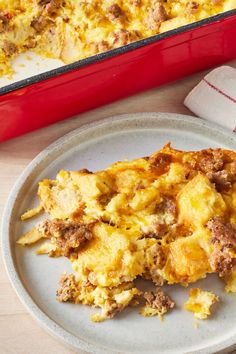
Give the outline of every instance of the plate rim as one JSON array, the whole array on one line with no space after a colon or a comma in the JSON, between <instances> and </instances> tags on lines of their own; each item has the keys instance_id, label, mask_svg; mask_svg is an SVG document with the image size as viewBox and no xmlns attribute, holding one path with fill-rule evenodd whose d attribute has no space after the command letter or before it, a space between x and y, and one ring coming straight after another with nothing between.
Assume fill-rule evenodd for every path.
<instances>
[{"instance_id":1,"label":"plate rim","mask_svg":"<svg viewBox=\"0 0 236 354\"><path fill-rule=\"evenodd\" d=\"M39 325L55 338L71 348L78 349L94 354L121 353L116 350L112 351L108 348L95 345L88 342L88 341L75 336L63 328L48 316L34 301L27 291L18 273L14 258L10 241L11 214L14 208L18 195L27 179L33 172L37 165L57 150L56 149L67 141L78 135L84 131L88 131L92 128L98 128L122 120L143 119L154 118L158 120L166 119L174 121L178 121L182 120L186 125L190 124L203 128L207 128L230 139L236 145L236 134L217 124L204 120L200 118L182 114L155 112L143 112L141 113L130 113L108 117L94 122L82 125L59 138L44 149L28 164L18 177L10 192L6 202L2 216L1 235L1 241L3 261L8 277L13 288L19 299L26 309ZM204 349L204 353L208 353L217 352L226 353L236 348L236 329L235 334L224 340L219 343L213 344L205 348L197 352L201 353Z\"/></svg>"}]
</instances>

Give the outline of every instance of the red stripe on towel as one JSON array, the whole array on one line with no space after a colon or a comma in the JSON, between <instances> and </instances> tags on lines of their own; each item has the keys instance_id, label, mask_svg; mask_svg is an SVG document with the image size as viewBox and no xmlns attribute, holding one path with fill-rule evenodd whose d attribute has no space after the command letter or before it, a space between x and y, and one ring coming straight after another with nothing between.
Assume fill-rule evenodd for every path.
<instances>
[{"instance_id":1,"label":"red stripe on towel","mask_svg":"<svg viewBox=\"0 0 236 354\"><path fill-rule=\"evenodd\" d=\"M204 78L203 80L206 84L219 93L234 103L236 103L236 99L235 99L224 92L214 85Z\"/></svg>"}]
</instances>

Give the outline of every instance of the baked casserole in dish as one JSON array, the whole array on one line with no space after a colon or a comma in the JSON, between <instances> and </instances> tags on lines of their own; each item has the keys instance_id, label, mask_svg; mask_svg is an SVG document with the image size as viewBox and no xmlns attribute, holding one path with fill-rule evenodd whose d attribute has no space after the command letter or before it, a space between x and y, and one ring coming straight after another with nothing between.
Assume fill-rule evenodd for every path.
<instances>
[{"instance_id":1,"label":"baked casserole in dish","mask_svg":"<svg viewBox=\"0 0 236 354\"><path fill-rule=\"evenodd\" d=\"M82 2L30 1L0 1L1 14L0 25L0 72L8 74L0 76L0 142L77 114L142 91L173 81L202 70L219 65L236 58L236 9L221 12L235 7L235 1L198 1L194 2L174 1L151 3L144 0L137 6L131 4L126 6L123 1L102 3L100 8L90 13L91 5L82 5ZM66 65L60 60L47 58L39 62L59 60L61 67L54 69L43 64L41 74L24 53L17 55L29 49L35 55L35 51L49 57L60 58L68 63L79 58L85 58ZM77 32L79 16L73 10L73 4L81 15L81 30ZM88 10L86 15L79 10L83 6ZM95 26L93 21L97 24L100 20L104 25ZM69 38L65 47L65 36ZM68 12L73 16L68 20ZM116 7L115 16L111 14ZM123 16L114 17L121 12ZM17 61L20 57L21 67ZM101 21L101 14L105 20Z\"/></svg>"},{"instance_id":2,"label":"baked casserole in dish","mask_svg":"<svg viewBox=\"0 0 236 354\"><path fill-rule=\"evenodd\" d=\"M28 50L33 50L42 55L61 60L65 63L71 63L127 44L136 41L153 36L202 19L236 8L236 0L198 0L194 1L184 0L83 0L76 1L67 0L0 0L0 74L11 74L11 59L19 54Z\"/></svg>"}]
</instances>

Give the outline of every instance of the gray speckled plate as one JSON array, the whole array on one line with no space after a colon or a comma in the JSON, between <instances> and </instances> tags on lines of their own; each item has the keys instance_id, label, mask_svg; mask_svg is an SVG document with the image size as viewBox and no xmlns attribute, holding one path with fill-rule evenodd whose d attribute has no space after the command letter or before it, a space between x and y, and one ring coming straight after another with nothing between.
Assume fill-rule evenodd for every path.
<instances>
[{"instance_id":1,"label":"gray speckled plate","mask_svg":"<svg viewBox=\"0 0 236 354\"><path fill-rule=\"evenodd\" d=\"M221 302L216 306L214 315L210 320L200 322L200 328L195 328L192 314L181 309L183 302L188 298L188 290L179 286L168 287L168 292L176 302L177 308L165 317L165 320L161 323L158 318L142 318L135 308L130 308L115 319L99 324L90 322L89 317L95 310L85 306L59 303L54 299L60 274L64 271L70 271L70 263L66 258L53 259L43 256L35 256L34 247L23 248L15 244L16 239L39 219L23 223L19 221L19 216L27 209L36 205L37 182L45 177L53 178L60 169L76 169L87 168L93 170L101 169L118 160L145 156L162 147L166 142L171 141L174 148L193 150L211 147L223 147L236 150L236 136L222 128L199 119L172 114L144 113L133 114L110 118L96 124L88 125L76 130L61 138L38 155L25 170L16 183L8 200L3 219L2 242L5 263L11 282L18 295L29 311L39 322L46 329L59 339L74 347L93 353L163 353L211 353L219 351L230 352L236 342L236 296L224 294L222 283L213 276L201 281L197 284L205 289L213 291L221 297Z\"/></svg>"}]
</instances>

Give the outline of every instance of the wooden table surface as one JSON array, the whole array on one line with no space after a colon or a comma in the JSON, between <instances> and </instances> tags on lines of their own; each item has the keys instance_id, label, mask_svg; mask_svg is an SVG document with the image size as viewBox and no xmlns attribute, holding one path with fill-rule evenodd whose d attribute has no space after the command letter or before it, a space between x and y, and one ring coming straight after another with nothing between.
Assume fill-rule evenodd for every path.
<instances>
[{"instance_id":1,"label":"wooden table surface","mask_svg":"<svg viewBox=\"0 0 236 354\"><path fill-rule=\"evenodd\" d=\"M183 101L189 91L199 82L206 72L203 72L186 79L142 93L83 114L9 141L1 144L0 145L0 216L2 214L5 203L11 188L19 175L25 167L38 153L55 140L70 131L86 123L91 122L113 115L134 112L156 111L157 112L173 112L177 113L192 114L183 106ZM76 353L54 339L39 326L31 317L27 312L16 295L10 284L0 254L0 354L69 354ZM229 65L236 67L236 60Z\"/></svg>"}]
</instances>

